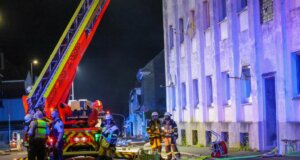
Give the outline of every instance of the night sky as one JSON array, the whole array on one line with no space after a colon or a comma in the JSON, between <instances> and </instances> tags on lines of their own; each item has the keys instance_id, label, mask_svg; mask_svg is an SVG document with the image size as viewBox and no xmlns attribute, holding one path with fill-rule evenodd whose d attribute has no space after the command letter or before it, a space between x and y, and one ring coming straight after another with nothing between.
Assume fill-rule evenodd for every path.
<instances>
[{"instance_id":1,"label":"night sky","mask_svg":"<svg viewBox=\"0 0 300 160\"><path fill-rule=\"evenodd\" d=\"M157 54L163 49L162 6L161 0L112 0L102 20L95 35L80 64L75 80L75 99L86 98L90 100L100 99L104 105L104 109L108 109L112 112L128 114L128 104L129 92L135 85L135 76L138 69L144 66ZM30 63L32 59L37 58L41 64L34 67L34 73L36 74L40 72L55 46L79 3L79 0L0 0L0 49L5 55L5 70L0 72L4 75L4 79L25 79L27 73L30 69Z\"/></svg>"}]
</instances>

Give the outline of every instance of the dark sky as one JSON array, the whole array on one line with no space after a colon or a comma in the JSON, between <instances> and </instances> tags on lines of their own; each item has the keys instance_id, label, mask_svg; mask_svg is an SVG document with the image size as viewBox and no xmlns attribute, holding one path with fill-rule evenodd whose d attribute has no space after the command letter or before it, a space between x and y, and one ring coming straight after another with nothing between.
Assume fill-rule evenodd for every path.
<instances>
[{"instance_id":1,"label":"dark sky","mask_svg":"<svg viewBox=\"0 0 300 160\"><path fill-rule=\"evenodd\" d=\"M128 114L128 98L130 90L135 86L135 75L138 69L144 66L157 54L163 49L162 7L161 0L112 0L102 20L95 35L80 64L75 80L75 99L86 98L92 100L99 99L103 101L104 107L112 112ZM0 72L5 76L4 79L24 79L30 67L30 61L35 58L39 59L40 63L33 71L38 74L42 69L74 12L80 0L0 0L0 49L5 55L5 70Z\"/></svg>"}]
</instances>

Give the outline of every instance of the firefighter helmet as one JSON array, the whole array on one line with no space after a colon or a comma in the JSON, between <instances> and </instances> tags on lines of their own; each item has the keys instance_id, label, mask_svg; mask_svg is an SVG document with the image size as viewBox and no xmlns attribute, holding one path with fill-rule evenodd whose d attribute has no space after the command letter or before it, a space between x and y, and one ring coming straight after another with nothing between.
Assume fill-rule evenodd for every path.
<instances>
[{"instance_id":1,"label":"firefighter helmet","mask_svg":"<svg viewBox=\"0 0 300 160\"><path fill-rule=\"evenodd\" d=\"M168 116L171 117L172 116L169 112L165 112L164 116Z\"/></svg>"},{"instance_id":2,"label":"firefighter helmet","mask_svg":"<svg viewBox=\"0 0 300 160\"><path fill-rule=\"evenodd\" d=\"M26 114L26 116L24 118L25 123L29 123L32 119L33 118L32 114Z\"/></svg>"},{"instance_id":3,"label":"firefighter helmet","mask_svg":"<svg viewBox=\"0 0 300 160\"><path fill-rule=\"evenodd\" d=\"M156 112L152 112L151 116L153 117L154 116L158 116L158 113Z\"/></svg>"},{"instance_id":4,"label":"firefighter helmet","mask_svg":"<svg viewBox=\"0 0 300 160\"><path fill-rule=\"evenodd\" d=\"M43 113L39 110L38 109L35 113L34 117L37 119L42 119L43 117Z\"/></svg>"},{"instance_id":5,"label":"firefighter helmet","mask_svg":"<svg viewBox=\"0 0 300 160\"><path fill-rule=\"evenodd\" d=\"M93 103L93 108L96 109L100 109L101 111L102 107L102 102L99 100L95 100Z\"/></svg>"}]
</instances>

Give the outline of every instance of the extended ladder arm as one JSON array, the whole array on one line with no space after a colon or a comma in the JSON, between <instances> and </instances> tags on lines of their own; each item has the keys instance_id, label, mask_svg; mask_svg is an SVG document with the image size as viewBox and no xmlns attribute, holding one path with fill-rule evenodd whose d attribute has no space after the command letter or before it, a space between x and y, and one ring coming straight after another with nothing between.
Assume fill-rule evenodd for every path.
<instances>
[{"instance_id":1,"label":"extended ladder arm","mask_svg":"<svg viewBox=\"0 0 300 160\"><path fill-rule=\"evenodd\" d=\"M91 41L100 22L109 4L110 0L81 0L76 10L64 32L53 51L51 55L34 85L28 96L23 96L23 100L24 108L26 113L30 110L40 107L45 111L47 116L49 116L51 111L61 103L66 101L72 83L75 77L77 67L82 57ZM60 112L61 116L62 112Z\"/></svg>"}]
</instances>

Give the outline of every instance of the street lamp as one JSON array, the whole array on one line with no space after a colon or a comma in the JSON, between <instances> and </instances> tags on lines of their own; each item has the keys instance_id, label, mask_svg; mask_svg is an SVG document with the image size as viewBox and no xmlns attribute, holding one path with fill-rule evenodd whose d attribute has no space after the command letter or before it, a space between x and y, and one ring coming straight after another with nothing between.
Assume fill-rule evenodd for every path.
<instances>
[{"instance_id":1,"label":"street lamp","mask_svg":"<svg viewBox=\"0 0 300 160\"><path fill-rule=\"evenodd\" d=\"M34 79L33 70L33 65L37 65L39 63L38 60L34 59L36 60L34 60L30 63L31 65L31 71L32 83L34 83Z\"/></svg>"}]
</instances>

